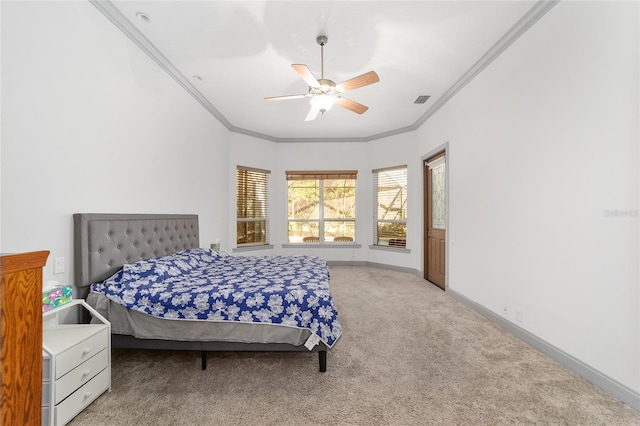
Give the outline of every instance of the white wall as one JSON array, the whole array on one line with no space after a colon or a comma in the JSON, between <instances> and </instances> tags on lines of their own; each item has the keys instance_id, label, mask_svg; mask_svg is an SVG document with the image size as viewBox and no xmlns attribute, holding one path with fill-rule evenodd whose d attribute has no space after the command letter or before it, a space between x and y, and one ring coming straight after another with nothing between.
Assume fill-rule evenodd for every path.
<instances>
[{"instance_id":1,"label":"white wall","mask_svg":"<svg viewBox=\"0 0 640 426\"><path fill-rule=\"evenodd\" d=\"M342 143L338 142L316 143L273 143L240 135L233 135L231 140L230 155L229 179L235 179L235 168L239 165L271 170L270 212L271 220L270 242L274 245L272 250L259 249L238 253L251 255L274 254L304 254L321 256L331 261L348 261L361 262L365 261L414 270L421 270L421 248L422 217L421 184L422 175L420 158L416 146L415 137L408 133L395 137L391 142L383 140L366 143ZM285 175L286 170L346 170L358 170L356 189L356 241L361 247L351 248L344 245L334 249L329 246L317 247L281 247L287 242L287 187ZM407 240L409 252L394 250L370 250L368 246L373 243L373 222L371 210L373 204L372 169L408 165L408 179L415 183L409 186L408 221L408 232L419 236ZM229 217L235 216L235 184L232 185L229 197ZM229 229L232 241L235 234L235 223L230 223ZM236 246L231 240L230 247Z\"/></svg>"},{"instance_id":2,"label":"white wall","mask_svg":"<svg viewBox=\"0 0 640 426\"><path fill-rule=\"evenodd\" d=\"M239 165L271 170L270 213L271 220L270 241L274 246L273 250L264 250L245 252L252 255L271 254L294 255L298 254L317 255L330 260L353 261L366 261L367 249L370 240L371 218L368 212L371 204L371 170L367 168L367 146L363 143L284 143L278 144L236 135L232 143L230 159L230 176L235 179L235 168ZM283 248L282 245L288 243L287 204L287 187L285 171L290 170L346 170L359 170L356 186L356 242L362 244L361 248L315 248L307 247ZM228 199L235 206L235 194ZM230 228L232 239L235 235L235 229ZM232 207L230 214L235 216L235 211ZM232 241L232 247L236 242Z\"/></svg>"},{"instance_id":3,"label":"white wall","mask_svg":"<svg viewBox=\"0 0 640 426\"><path fill-rule=\"evenodd\" d=\"M372 170L386 167L407 165L409 179L419 183L422 177L415 139L410 133L396 137L392 143L383 140L366 143L342 143L338 142L316 143L274 143L241 135L231 135L229 179L235 180L235 170L238 165L271 170L270 207L271 226L270 241L274 246L272 250L257 249L238 253L251 255L274 254L284 255L299 254L317 255L332 261L372 262L416 270L421 268L421 239L411 238L408 242L409 253L396 250L370 250L368 246L373 243L373 223L371 209L373 203ZM285 175L286 170L358 170L356 188L356 241L361 247L342 246L338 248L324 247L281 247L287 243L287 185ZM409 232L421 232L422 222L421 186L413 184L409 188ZM229 216L235 217L235 182L229 192ZM234 247L235 223L229 223L230 247Z\"/></svg>"},{"instance_id":4,"label":"white wall","mask_svg":"<svg viewBox=\"0 0 640 426\"><path fill-rule=\"evenodd\" d=\"M449 288L499 314L507 304L511 322L517 309L524 315L521 327L631 389L640 391L639 217L639 87L638 2L561 2L450 101L415 134L422 155L445 142L449 142ZM607 209L631 212L627 217L607 217Z\"/></svg>"},{"instance_id":5,"label":"white wall","mask_svg":"<svg viewBox=\"0 0 640 426\"><path fill-rule=\"evenodd\" d=\"M202 245L217 236L227 238L228 211L218 200L228 198L228 131L88 2L2 2L2 93L1 252L51 250L44 272L44 280L54 279L64 284L73 282L72 214L77 212L150 213L199 213ZM53 258L66 258L65 274L53 275Z\"/></svg>"},{"instance_id":6,"label":"white wall","mask_svg":"<svg viewBox=\"0 0 640 426\"><path fill-rule=\"evenodd\" d=\"M225 248L234 247L235 168L238 164L272 170L272 253L297 254L296 250L279 248L286 239L286 169L358 169L357 237L361 250L321 249L307 252L336 260L363 260L421 270L422 206L420 157L449 142L449 288L499 314L505 305L524 314L520 326L635 391L640 391L640 262L638 217L606 217L605 210L638 210L640 194L639 169L638 2L561 2L416 132L367 143L276 144L228 132L87 2L1 2L2 50L1 252L17 252L44 249L51 251L44 278L72 282L72 212L175 212L200 214L202 246L220 237ZM371 169L402 164L409 166L409 255L368 250L371 239ZM52 276L54 257L66 258L66 274Z\"/></svg>"},{"instance_id":7,"label":"white wall","mask_svg":"<svg viewBox=\"0 0 640 426\"><path fill-rule=\"evenodd\" d=\"M368 261L376 264L391 265L418 271L422 270L422 261L423 205L421 192L423 176L421 166L420 154L417 148L416 135L412 132L398 135L392 138L369 142L367 147L368 165L368 180L372 179L371 172L376 169L406 165L407 169L407 247L408 251L398 251L391 249L369 250L367 256ZM368 244L373 244L373 224L371 220L367 230L370 237ZM366 207L374 205L371 197ZM372 213L367 213L370 218Z\"/></svg>"},{"instance_id":8,"label":"white wall","mask_svg":"<svg viewBox=\"0 0 640 426\"><path fill-rule=\"evenodd\" d=\"M274 169L274 205L273 225L274 235L280 243L287 243L287 185L285 175L286 170L358 170L358 175L356 185L356 243L362 244L360 248L306 248L302 251L297 248L282 248L279 253L286 255L292 255L300 253L321 256L328 260L359 261L366 260L366 248L370 238L371 220L368 213L371 203L371 183L370 171L366 167L366 143L342 143L330 142L328 143L290 143L278 144L277 155L277 164Z\"/></svg>"},{"instance_id":9,"label":"white wall","mask_svg":"<svg viewBox=\"0 0 640 426\"><path fill-rule=\"evenodd\" d=\"M237 206L236 202L237 180L236 170L238 166L243 166L271 171L269 192L270 202L270 217L282 212L278 208L278 202L273 198L275 177L273 168L277 161L277 143L233 133L229 137L230 144L228 166L229 191L228 200L228 227L227 240L221 242L221 247L229 251L237 246L236 241L236 230ZM245 252L246 255L270 255L274 254L273 250L266 250L262 249ZM282 242L272 228L273 220L270 224L270 243Z\"/></svg>"}]
</instances>

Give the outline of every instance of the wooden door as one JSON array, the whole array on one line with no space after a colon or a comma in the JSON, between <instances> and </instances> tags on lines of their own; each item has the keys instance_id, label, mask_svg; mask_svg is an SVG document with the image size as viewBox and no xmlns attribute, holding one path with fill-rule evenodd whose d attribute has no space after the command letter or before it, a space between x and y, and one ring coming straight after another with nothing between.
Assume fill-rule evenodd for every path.
<instances>
[{"instance_id":1,"label":"wooden door","mask_svg":"<svg viewBox=\"0 0 640 426\"><path fill-rule=\"evenodd\" d=\"M442 152L424 161L425 223L424 278L445 290L446 274L445 260L446 248L446 170L445 153Z\"/></svg>"}]
</instances>

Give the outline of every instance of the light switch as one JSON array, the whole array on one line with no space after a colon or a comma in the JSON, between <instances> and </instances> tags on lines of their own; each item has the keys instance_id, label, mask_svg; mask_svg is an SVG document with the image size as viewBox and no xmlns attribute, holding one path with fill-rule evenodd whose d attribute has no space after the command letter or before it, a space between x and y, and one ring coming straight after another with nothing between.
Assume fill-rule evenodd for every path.
<instances>
[{"instance_id":1,"label":"light switch","mask_svg":"<svg viewBox=\"0 0 640 426\"><path fill-rule=\"evenodd\" d=\"M64 273L65 267L65 261L64 257L54 258L54 274L59 274Z\"/></svg>"}]
</instances>

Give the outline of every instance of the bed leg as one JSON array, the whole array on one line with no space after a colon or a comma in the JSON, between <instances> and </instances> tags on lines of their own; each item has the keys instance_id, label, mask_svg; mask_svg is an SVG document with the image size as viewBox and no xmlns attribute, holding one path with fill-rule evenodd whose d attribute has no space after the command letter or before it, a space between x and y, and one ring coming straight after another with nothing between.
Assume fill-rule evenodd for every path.
<instances>
[{"instance_id":1,"label":"bed leg","mask_svg":"<svg viewBox=\"0 0 640 426\"><path fill-rule=\"evenodd\" d=\"M327 371L327 351L320 351L318 352L319 360L319 371L323 373Z\"/></svg>"},{"instance_id":2,"label":"bed leg","mask_svg":"<svg viewBox=\"0 0 640 426\"><path fill-rule=\"evenodd\" d=\"M207 366L207 352L205 351L201 351L201 356L202 370L206 370Z\"/></svg>"}]
</instances>

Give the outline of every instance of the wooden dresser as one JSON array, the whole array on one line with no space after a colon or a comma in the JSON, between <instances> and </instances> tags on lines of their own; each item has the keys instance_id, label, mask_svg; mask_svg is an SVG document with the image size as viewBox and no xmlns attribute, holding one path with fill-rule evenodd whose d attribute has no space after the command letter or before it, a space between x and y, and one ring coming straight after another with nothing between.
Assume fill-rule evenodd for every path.
<instances>
[{"instance_id":1,"label":"wooden dresser","mask_svg":"<svg viewBox=\"0 0 640 426\"><path fill-rule=\"evenodd\" d=\"M38 251L28 253L5 255L0 256L0 394L0 425L8 425L40 426L42 410L42 271L50 251Z\"/></svg>"}]
</instances>

